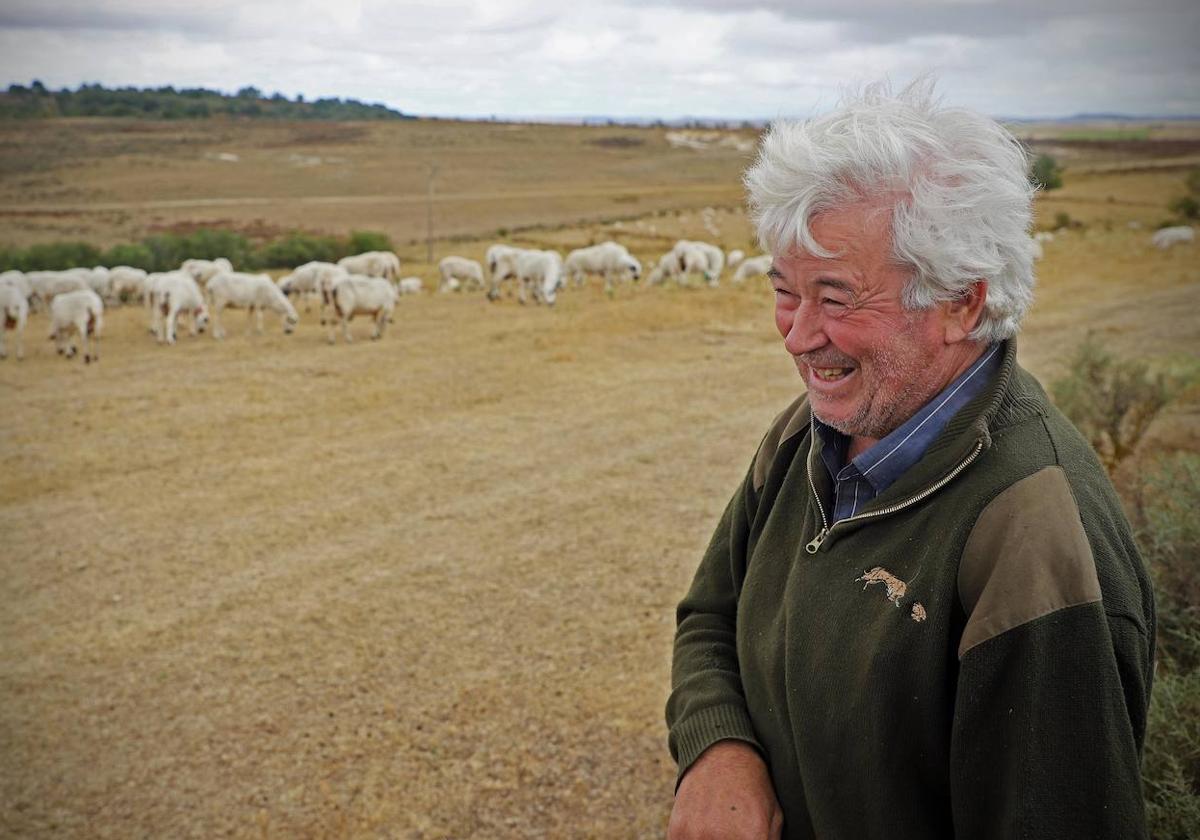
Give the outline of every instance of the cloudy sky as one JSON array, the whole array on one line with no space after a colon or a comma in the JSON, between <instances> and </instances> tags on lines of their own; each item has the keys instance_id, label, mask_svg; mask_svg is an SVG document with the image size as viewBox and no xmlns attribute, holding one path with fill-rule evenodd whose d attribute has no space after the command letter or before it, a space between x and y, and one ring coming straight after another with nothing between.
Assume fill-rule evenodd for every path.
<instances>
[{"instance_id":1,"label":"cloudy sky","mask_svg":"<svg viewBox=\"0 0 1200 840\"><path fill-rule=\"evenodd\" d=\"M844 87L886 76L899 83L933 71L947 100L1001 117L1061 116L1084 112L1178 115L1200 114L1200 3L1195 0L811 0L722 0L565 3L552 0L454 0L425 3L343 0L0 0L0 82L28 84L34 78L53 88L80 84L205 86L230 91L249 84L273 94L353 97L424 115L560 117L572 116L769 118L806 115L829 107Z\"/></svg>"}]
</instances>

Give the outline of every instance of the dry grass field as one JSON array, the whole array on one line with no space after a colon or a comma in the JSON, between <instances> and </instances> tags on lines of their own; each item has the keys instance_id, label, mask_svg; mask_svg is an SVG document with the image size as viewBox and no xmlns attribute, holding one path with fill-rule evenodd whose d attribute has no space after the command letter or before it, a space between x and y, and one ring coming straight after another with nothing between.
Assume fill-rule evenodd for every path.
<instances>
[{"instance_id":1,"label":"dry grass field","mask_svg":"<svg viewBox=\"0 0 1200 840\"><path fill-rule=\"evenodd\" d=\"M623 287L610 299L596 285L564 291L553 310L469 294L405 297L381 343L356 321L356 343L328 345L312 311L290 337L268 316L265 336L249 336L235 314L224 343L205 335L157 347L137 306L110 310L97 366L56 358L42 313L31 318L25 362L0 361L0 835L13 837L490 838L662 837L673 791L662 713L668 690L673 612L716 520L771 417L797 392L798 380L774 333L765 283L715 289ZM155 225L233 222L326 230L383 229L402 242L420 239L426 146L440 149L439 214L437 252L480 256L499 228L526 227L517 240L566 247L613 235L649 261L681 233L747 249L750 228L736 207L745 151L672 149L656 130L441 125L170 126L81 122L61 130L98 139L87 153L54 145L59 123L0 127L5 230L15 244L72 236L100 243L138 238ZM1195 246L1153 251L1148 231L1182 187L1186 162L1152 169L1124 154L1097 154L1040 208L1087 222L1046 245L1037 303L1020 344L1023 363L1048 381L1088 330L1120 353L1171 367L1200 353L1200 259ZM1200 450L1196 402L1184 402L1153 427L1149 447ZM421 245L407 244L404 271L433 278ZM289 154L353 159L344 171L328 163L288 167ZM232 164L202 157L226 150L255 165L249 181ZM596 145L590 141L618 135L645 138L644 145ZM317 201L363 192L371 201Z\"/></svg>"}]
</instances>

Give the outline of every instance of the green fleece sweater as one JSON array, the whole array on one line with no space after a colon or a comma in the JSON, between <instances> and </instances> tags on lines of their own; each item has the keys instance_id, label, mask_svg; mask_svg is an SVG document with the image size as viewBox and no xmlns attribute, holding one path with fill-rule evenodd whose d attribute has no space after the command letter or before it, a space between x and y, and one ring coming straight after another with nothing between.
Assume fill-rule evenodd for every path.
<instances>
[{"instance_id":1,"label":"green fleece sweater","mask_svg":"<svg viewBox=\"0 0 1200 840\"><path fill-rule=\"evenodd\" d=\"M678 612L671 695L667 707L670 748L682 775L705 749L721 739L739 739L757 746L767 762L784 815L784 837L859 840L866 838L1144 838L1140 759L1151 683L1155 616L1151 586L1112 486L1088 445L1015 360L1015 344L1008 341L997 381L956 416L915 466L855 516L827 528L830 481L814 450L810 411L803 397L777 418L726 510Z\"/></svg>"}]
</instances>

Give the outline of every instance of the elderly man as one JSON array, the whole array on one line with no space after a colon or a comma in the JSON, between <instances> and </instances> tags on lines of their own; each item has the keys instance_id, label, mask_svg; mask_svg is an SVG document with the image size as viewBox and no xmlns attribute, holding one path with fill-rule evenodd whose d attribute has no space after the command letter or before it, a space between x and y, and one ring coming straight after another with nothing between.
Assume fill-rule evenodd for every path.
<instances>
[{"instance_id":1,"label":"elderly man","mask_svg":"<svg viewBox=\"0 0 1200 840\"><path fill-rule=\"evenodd\" d=\"M685 838L1129 838L1145 836L1139 767L1152 674L1155 621L1151 587L1113 488L1087 444L1016 361L1015 334L1032 298L1031 191L1023 150L1000 125L975 113L940 106L926 81L897 94L876 85L822 118L772 127L746 180L760 239L773 256L776 325L808 391L776 418L732 498L679 610L667 723L680 774L668 837Z\"/></svg>"}]
</instances>

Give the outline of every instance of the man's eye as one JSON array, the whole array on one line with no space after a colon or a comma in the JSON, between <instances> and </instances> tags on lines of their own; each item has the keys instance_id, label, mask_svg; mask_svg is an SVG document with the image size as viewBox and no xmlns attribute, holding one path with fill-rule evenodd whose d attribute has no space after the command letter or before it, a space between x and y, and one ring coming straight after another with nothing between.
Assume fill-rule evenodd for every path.
<instances>
[{"instance_id":1,"label":"man's eye","mask_svg":"<svg viewBox=\"0 0 1200 840\"><path fill-rule=\"evenodd\" d=\"M822 299L822 303L834 307L844 307L846 304L842 301L835 299L826 297Z\"/></svg>"}]
</instances>

